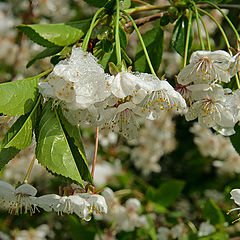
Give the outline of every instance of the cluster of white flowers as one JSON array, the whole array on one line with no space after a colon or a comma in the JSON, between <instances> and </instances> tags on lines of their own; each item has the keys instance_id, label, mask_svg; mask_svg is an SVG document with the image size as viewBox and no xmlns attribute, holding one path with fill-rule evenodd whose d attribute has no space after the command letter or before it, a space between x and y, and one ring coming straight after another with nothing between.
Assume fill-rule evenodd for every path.
<instances>
[{"instance_id":1,"label":"cluster of white flowers","mask_svg":"<svg viewBox=\"0 0 240 240\"><path fill-rule=\"evenodd\" d=\"M75 213L78 217L88 221L91 219L91 213L102 214L107 214L107 205L104 197L100 195L96 194L84 193L77 193L73 195L67 196L61 196L54 194L49 194L38 197L36 197L37 189L32 186L28 184L23 184L16 188L16 189L11 185L5 182L0 181L0 202L1 208L5 209L9 209L9 212L13 214L25 214L29 211L31 215L33 214L41 208L47 212L54 211L60 214L71 214Z\"/></svg>"},{"instance_id":2,"label":"cluster of white flowers","mask_svg":"<svg viewBox=\"0 0 240 240\"><path fill-rule=\"evenodd\" d=\"M185 101L179 93L175 91L171 85L165 80L160 80L153 74L129 72L119 72L116 76L111 76L105 73L101 65L97 63L97 59L90 53L84 52L81 48L73 47L71 57L58 63L46 80L42 81L39 85L40 91L44 97L50 97L61 103L63 108L65 117L73 124L77 124L90 123L95 126L100 126L121 133L126 137L131 139L136 137L138 124L135 117L156 119L162 110L174 110L181 113L186 110L186 105Z\"/></svg>"},{"instance_id":3,"label":"cluster of white flowers","mask_svg":"<svg viewBox=\"0 0 240 240\"><path fill-rule=\"evenodd\" d=\"M235 123L239 121L240 117L240 90L231 91L229 88L224 88L219 84L222 82L228 83L233 75L235 75L239 70L239 54L237 54L233 57L225 51L219 50L214 52L206 51L197 51L192 54L189 65L188 65L182 69L178 76L179 90L189 102L189 106L188 111L185 116L188 121L198 118L198 122L203 126L209 128L213 128L222 134L228 136L235 133L234 128Z\"/></svg>"},{"instance_id":4,"label":"cluster of white flowers","mask_svg":"<svg viewBox=\"0 0 240 240\"><path fill-rule=\"evenodd\" d=\"M161 172L161 167L159 163L160 158L165 154L172 152L176 146L176 140L174 136L175 132L175 127L174 123L172 119L172 114L164 112L165 113L161 113L158 119L154 121L145 121L143 126L139 131L139 137L137 140L137 146L130 150L132 160L135 166L142 171L143 175L147 176L154 172ZM155 130L158 129L158 131Z\"/></svg>"},{"instance_id":5,"label":"cluster of white flowers","mask_svg":"<svg viewBox=\"0 0 240 240\"><path fill-rule=\"evenodd\" d=\"M115 160L113 164L109 162L105 161L97 162L95 166L94 182L94 186L98 187L103 186L107 184L112 180L114 176L119 175L121 175L122 171L121 161L119 159L115 159Z\"/></svg>"},{"instance_id":6,"label":"cluster of white flowers","mask_svg":"<svg viewBox=\"0 0 240 240\"><path fill-rule=\"evenodd\" d=\"M218 167L220 172L225 173L240 173L240 157L232 145L230 139L221 135L218 135L212 132L210 129L204 128L199 124L198 123L194 123L193 127L189 130L195 135L194 140L195 144L197 145L200 151L203 156L209 156L215 159L216 159L213 163L215 167Z\"/></svg>"},{"instance_id":7,"label":"cluster of white flowers","mask_svg":"<svg viewBox=\"0 0 240 240\"><path fill-rule=\"evenodd\" d=\"M104 220L108 222L114 222L114 228L113 232L117 233L121 231L132 231L136 228L141 227L148 226L148 224L147 219L145 215L139 215L139 211L141 207L141 204L139 200L135 198L131 198L126 201L124 206L122 205L121 204L115 195L113 191L109 188L105 188L102 194L106 200L108 207L109 210L107 214L103 215L104 216L97 215L96 218L100 220L100 219Z\"/></svg>"}]
</instances>

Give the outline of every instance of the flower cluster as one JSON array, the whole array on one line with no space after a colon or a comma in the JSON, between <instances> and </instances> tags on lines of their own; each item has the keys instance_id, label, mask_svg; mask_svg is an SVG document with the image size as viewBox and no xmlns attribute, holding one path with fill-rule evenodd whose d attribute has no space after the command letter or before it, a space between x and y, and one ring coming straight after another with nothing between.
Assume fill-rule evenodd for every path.
<instances>
[{"instance_id":1,"label":"flower cluster","mask_svg":"<svg viewBox=\"0 0 240 240\"><path fill-rule=\"evenodd\" d=\"M36 197L37 189L32 186L28 184L23 184L16 188L16 189L11 185L5 182L0 181L0 199L1 207L5 209L9 209L9 212L13 214L19 214L26 213L29 211L31 215L37 211L39 207L48 212L53 211L57 212L59 214L71 214L75 213L78 217L88 221L91 219L91 213L102 214L107 214L107 205L104 197L100 195L96 194L84 193L77 193L73 195L67 196L61 196L54 194L49 194L38 197Z\"/></svg>"},{"instance_id":2,"label":"flower cluster","mask_svg":"<svg viewBox=\"0 0 240 240\"><path fill-rule=\"evenodd\" d=\"M113 191L109 188L105 188L102 194L105 197L109 210L107 214L103 216L97 216L96 215L97 219L102 219L107 221L108 222L114 222L114 230L116 233L122 231L133 231L135 228L140 227L147 226L148 224L147 219L145 215L139 215L139 211L141 207L141 204L139 200L135 198L131 198L129 199L125 202L125 206L121 205L121 204L115 195Z\"/></svg>"},{"instance_id":3,"label":"flower cluster","mask_svg":"<svg viewBox=\"0 0 240 240\"><path fill-rule=\"evenodd\" d=\"M164 112L160 114L159 118L154 121L145 121L139 132L139 137L137 140L137 145L129 150L131 155L131 159L134 164L136 168L140 169L144 176L149 176L153 172L157 173L161 171L161 167L159 163L160 158L166 154L171 152L175 149L176 145L176 140L174 136L175 132L175 127L174 123L172 119L172 114ZM157 128L160 131L156 131Z\"/></svg>"},{"instance_id":4,"label":"flower cluster","mask_svg":"<svg viewBox=\"0 0 240 240\"><path fill-rule=\"evenodd\" d=\"M190 130L195 136L194 139L194 143L198 146L199 150L204 157L209 156L215 159L216 159L213 163L214 166L218 168L221 173L239 173L240 171L240 157L232 145L230 139L221 135L218 135L214 133L209 129L204 128L199 124L197 123L196 122Z\"/></svg>"},{"instance_id":5,"label":"flower cluster","mask_svg":"<svg viewBox=\"0 0 240 240\"><path fill-rule=\"evenodd\" d=\"M101 65L97 63L97 59L90 53L84 52L81 48L73 47L70 58L59 62L54 68L52 72L47 79L39 84L40 91L44 97L50 97L61 103L63 109L63 113L70 123L77 124L89 123L95 126L100 126L121 133L127 138L135 138L137 135L137 130L138 124L135 117L155 119L160 111L165 110L173 110L183 113L186 109L186 105L185 101L179 93L175 91L171 85L165 80L161 80L152 74L132 72L120 72L113 77L105 73Z\"/></svg>"},{"instance_id":6,"label":"flower cluster","mask_svg":"<svg viewBox=\"0 0 240 240\"><path fill-rule=\"evenodd\" d=\"M219 84L222 82L228 83L233 75L237 74L238 68L238 54L233 57L225 51L219 50L214 52L206 51L197 51L192 54L189 65L188 65L182 69L178 76L178 83L180 84L179 91L183 93L189 102L189 106L188 111L185 116L188 121L198 118L198 122L204 127L213 128L222 134L228 136L235 133L234 128L235 123L239 121L240 117L240 110L239 106L240 98L240 91L238 90L232 92L229 88L224 88Z\"/></svg>"}]
</instances>

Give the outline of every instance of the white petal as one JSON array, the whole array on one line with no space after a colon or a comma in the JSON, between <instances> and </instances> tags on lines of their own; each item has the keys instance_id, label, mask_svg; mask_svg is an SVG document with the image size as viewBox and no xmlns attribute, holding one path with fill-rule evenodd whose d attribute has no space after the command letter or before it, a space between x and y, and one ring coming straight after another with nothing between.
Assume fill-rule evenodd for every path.
<instances>
[{"instance_id":1,"label":"white petal","mask_svg":"<svg viewBox=\"0 0 240 240\"><path fill-rule=\"evenodd\" d=\"M237 205L240 205L240 189L234 189L230 192L231 196L231 200L232 198Z\"/></svg>"},{"instance_id":2,"label":"white petal","mask_svg":"<svg viewBox=\"0 0 240 240\"><path fill-rule=\"evenodd\" d=\"M16 187L15 193L17 194L21 194L25 195L34 196L37 194L37 189L34 187L28 184L24 184L22 185L17 188Z\"/></svg>"}]
</instances>

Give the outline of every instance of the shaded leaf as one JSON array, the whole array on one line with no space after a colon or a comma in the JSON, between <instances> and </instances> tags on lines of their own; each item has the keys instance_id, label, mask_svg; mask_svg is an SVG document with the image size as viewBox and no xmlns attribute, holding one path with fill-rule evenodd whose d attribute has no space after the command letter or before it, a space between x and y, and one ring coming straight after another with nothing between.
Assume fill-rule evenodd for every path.
<instances>
[{"instance_id":1,"label":"shaded leaf","mask_svg":"<svg viewBox=\"0 0 240 240\"><path fill-rule=\"evenodd\" d=\"M121 27L119 27L119 35L121 48L124 50L126 50L127 44L127 38L126 31Z\"/></svg>"},{"instance_id":2,"label":"shaded leaf","mask_svg":"<svg viewBox=\"0 0 240 240\"><path fill-rule=\"evenodd\" d=\"M213 200L209 199L206 203L203 209L203 217L205 220L209 220L211 224L216 225L214 224L224 223L225 221L224 215L223 214L220 209Z\"/></svg>"},{"instance_id":3,"label":"shaded leaf","mask_svg":"<svg viewBox=\"0 0 240 240\"><path fill-rule=\"evenodd\" d=\"M87 31L89 27L90 21L88 18L87 20L85 20L74 22L67 23L51 24L45 24L23 25L18 25L17 28L23 32L33 41L39 44L40 45L50 48L50 47L54 47L55 45L60 46L67 46L74 43L82 37Z\"/></svg>"},{"instance_id":4,"label":"shaded leaf","mask_svg":"<svg viewBox=\"0 0 240 240\"><path fill-rule=\"evenodd\" d=\"M32 59L28 62L26 67L29 68L36 60L45 58L56 54L62 50L64 48L59 46L55 46L53 47L52 47L45 49L41 52L38 54Z\"/></svg>"},{"instance_id":5,"label":"shaded leaf","mask_svg":"<svg viewBox=\"0 0 240 240\"><path fill-rule=\"evenodd\" d=\"M186 38L188 25L188 18L185 16L181 16L175 24L172 36L172 45L175 50L183 57L184 55ZM189 42L189 49L191 48L193 37L192 38L193 32L191 27L191 30Z\"/></svg>"},{"instance_id":6,"label":"shaded leaf","mask_svg":"<svg viewBox=\"0 0 240 240\"><path fill-rule=\"evenodd\" d=\"M145 44L152 64L155 71L157 72L161 62L163 50L163 31L160 27L156 27L154 28L142 35ZM141 43L139 42L137 49L135 58L134 67L135 71L146 72L150 73L150 69L147 62Z\"/></svg>"},{"instance_id":7,"label":"shaded leaf","mask_svg":"<svg viewBox=\"0 0 240 240\"><path fill-rule=\"evenodd\" d=\"M49 101L46 105L43 110L42 117L39 124L38 140L37 143L36 154L38 161L50 171L57 174L73 180L77 182L82 185L82 178L80 174L80 164L76 162L82 157L74 144L74 139L69 136L65 130L59 117L59 113L56 109L52 110L50 105L53 104Z\"/></svg>"},{"instance_id":8,"label":"shaded leaf","mask_svg":"<svg viewBox=\"0 0 240 240\"><path fill-rule=\"evenodd\" d=\"M170 206L173 202L174 203L179 196L183 189L185 184L183 181L177 180L170 180L160 185L160 186L157 190L154 197L155 201L159 204L166 207Z\"/></svg>"},{"instance_id":9,"label":"shaded leaf","mask_svg":"<svg viewBox=\"0 0 240 240\"><path fill-rule=\"evenodd\" d=\"M0 153L0 170L12 159L18 154L20 150L13 147L9 147L11 148L3 148L1 152Z\"/></svg>"},{"instance_id":10,"label":"shaded leaf","mask_svg":"<svg viewBox=\"0 0 240 240\"><path fill-rule=\"evenodd\" d=\"M22 116L17 119L17 120L12 126L1 141L1 150L4 148L8 148L13 147L19 149L24 149L29 146L32 142L33 133L33 129L35 128L37 113L38 106L40 102L40 97L39 97L37 102L36 102L34 107L30 113Z\"/></svg>"},{"instance_id":11,"label":"shaded leaf","mask_svg":"<svg viewBox=\"0 0 240 240\"><path fill-rule=\"evenodd\" d=\"M71 239L75 240L79 240L80 239L79 236L81 236L81 239L94 240L94 236L96 235L96 229L93 224L89 224L88 228L85 227L78 218L72 215L70 215L68 219L69 219L69 227L70 231L69 231L71 235Z\"/></svg>"},{"instance_id":12,"label":"shaded leaf","mask_svg":"<svg viewBox=\"0 0 240 240\"><path fill-rule=\"evenodd\" d=\"M1 98L0 105L0 113L11 116L22 115L27 114L33 108L38 96L38 83L40 78L52 70L48 70L34 77L16 81L12 82L9 82L0 84L0 94Z\"/></svg>"},{"instance_id":13,"label":"shaded leaf","mask_svg":"<svg viewBox=\"0 0 240 240\"><path fill-rule=\"evenodd\" d=\"M114 45L111 51L104 54L102 58L100 59L98 63L101 64L106 72L109 72L108 65L109 62L111 62L115 63L117 61L116 58L116 50L115 45Z\"/></svg>"},{"instance_id":14,"label":"shaded leaf","mask_svg":"<svg viewBox=\"0 0 240 240\"><path fill-rule=\"evenodd\" d=\"M60 110L58 112L60 119L65 131L65 134L70 136L69 141L73 141L70 138L73 138L74 140L73 144L71 146L76 152L77 150L75 161L76 159L76 164L78 165L78 169L80 172L82 179L83 179L91 183L92 183L92 178L89 169L83 144L82 142L81 131L79 126L71 125L65 118ZM80 154L80 155L78 154L79 152Z\"/></svg>"}]
</instances>

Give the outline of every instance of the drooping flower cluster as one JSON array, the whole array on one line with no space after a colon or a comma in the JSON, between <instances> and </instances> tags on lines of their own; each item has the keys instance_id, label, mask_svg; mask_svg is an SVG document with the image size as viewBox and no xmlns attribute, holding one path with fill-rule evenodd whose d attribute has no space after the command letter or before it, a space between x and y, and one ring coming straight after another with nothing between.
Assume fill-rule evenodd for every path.
<instances>
[{"instance_id":1,"label":"drooping flower cluster","mask_svg":"<svg viewBox=\"0 0 240 240\"><path fill-rule=\"evenodd\" d=\"M114 232L116 233L120 231L132 231L136 228L146 226L148 225L147 219L145 215L139 215L139 211L141 206L141 204L139 200L135 198L131 198L126 201L124 206L122 205L121 204L115 195L113 191L109 188L105 188L102 194L105 198L109 209L108 213L103 216L97 215L96 218L98 219L102 219L108 222L114 222Z\"/></svg>"},{"instance_id":2,"label":"drooping flower cluster","mask_svg":"<svg viewBox=\"0 0 240 240\"><path fill-rule=\"evenodd\" d=\"M159 112L163 110L173 110L183 113L186 109L186 103L179 93L175 91L171 85L165 80L161 80L152 74L128 72L120 72L115 76L111 76L105 73L101 65L97 64L97 59L90 53L83 52L82 48L73 47L71 57L58 63L46 80L39 84L40 91L44 97L50 97L61 103L65 117L73 124L79 124L88 123L115 131L121 133L128 138L135 138L137 134L137 130L138 124L135 117L149 118L153 119L157 118Z\"/></svg>"},{"instance_id":3,"label":"drooping flower cluster","mask_svg":"<svg viewBox=\"0 0 240 240\"><path fill-rule=\"evenodd\" d=\"M220 173L240 173L240 157L232 145L230 139L221 135L218 135L214 133L209 129L203 128L200 124L196 123L194 123L193 127L189 130L195 135L194 138L194 142L198 147L200 152L204 157L209 156L215 159L213 163L214 166L218 168Z\"/></svg>"},{"instance_id":4,"label":"drooping flower cluster","mask_svg":"<svg viewBox=\"0 0 240 240\"><path fill-rule=\"evenodd\" d=\"M131 148L130 152L132 161L136 167L141 170L142 174L145 176L149 176L153 172L157 173L161 171L161 167L159 162L160 158L166 154L171 152L175 149L176 145L176 140L174 136L175 132L175 127L174 123L172 119L172 114L164 112L160 114L160 116L154 121L145 121L143 126L139 131L139 138L135 141L137 142L134 148ZM156 131L157 128L160 131ZM134 144L130 142L132 146Z\"/></svg>"},{"instance_id":5,"label":"drooping flower cluster","mask_svg":"<svg viewBox=\"0 0 240 240\"><path fill-rule=\"evenodd\" d=\"M235 132L233 128L236 122L238 122L240 118L240 91L238 90L232 92L229 88L224 88L219 84L222 82L228 83L233 75L237 73L238 69L238 55L232 57L227 52L219 50L214 52L206 51L197 51L192 54L189 65L188 65L182 69L178 76L178 83L180 84L179 91L185 94L185 97L188 97L189 105L188 111L185 116L188 121L198 118L198 122L204 127L213 128L222 134L228 136L234 134Z\"/></svg>"},{"instance_id":6,"label":"drooping flower cluster","mask_svg":"<svg viewBox=\"0 0 240 240\"><path fill-rule=\"evenodd\" d=\"M102 214L107 214L107 205L104 197L100 195L96 194L84 193L77 193L73 195L67 196L61 196L54 194L49 194L38 197L36 197L37 189L32 186L28 184L23 184L16 188L16 189L11 185L5 182L0 181L0 200L1 208L8 209L10 213L15 214L25 214L29 211L31 215L40 209L40 208L48 212L53 211L57 212L59 214L71 214L75 213L78 217L84 220L89 221L91 218L91 213Z\"/></svg>"}]
</instances>

